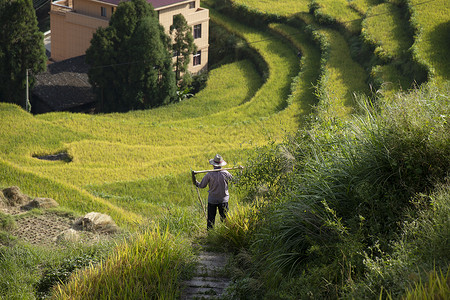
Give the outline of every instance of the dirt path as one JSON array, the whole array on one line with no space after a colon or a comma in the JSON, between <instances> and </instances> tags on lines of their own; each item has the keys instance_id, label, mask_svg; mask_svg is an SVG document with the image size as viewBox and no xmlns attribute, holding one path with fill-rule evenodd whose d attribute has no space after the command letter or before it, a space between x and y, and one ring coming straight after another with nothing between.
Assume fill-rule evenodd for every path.
<instances>
[{"instance_id":1,"label":"dirt path","mask_svg":"<svg viewBox=\"0 0 450 300\"><path fill-rule=\"evenodd\" d=\"M226 274L225 269L228 259L228 255L221 253L203 251L199 255L199 263L196 270L195 275L192 279L183 283L184 287L181 298L182 300L197 299L215 299L224 294L225 288L229 285L230 281Z\"/></svg>"}]
</instances>

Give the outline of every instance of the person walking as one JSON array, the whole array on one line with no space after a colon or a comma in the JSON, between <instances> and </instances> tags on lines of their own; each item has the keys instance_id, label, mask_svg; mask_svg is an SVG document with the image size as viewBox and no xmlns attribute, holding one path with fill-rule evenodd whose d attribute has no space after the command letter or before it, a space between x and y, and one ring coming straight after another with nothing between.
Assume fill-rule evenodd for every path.
<instances>
[{"instance_id":1,"label":"person walking","mask_svg":"<svg viewBox=\"0 0 450 300\"><path fill-rule=\"evenodd\" d=\"M214 158L209 160L209 162L215 169L207 173L199 183L196 179L194 184L199 188L204 188L209 185L208 195L207 218L207 230L213 228L215 222L215 218L218 210L222 222L226 219L229 206L228 205L229 196L228 187L228 182L234 178L227 170L219 170L227 164L223 159L221 155L217 154Z\"/></svg>"}]
</instances>

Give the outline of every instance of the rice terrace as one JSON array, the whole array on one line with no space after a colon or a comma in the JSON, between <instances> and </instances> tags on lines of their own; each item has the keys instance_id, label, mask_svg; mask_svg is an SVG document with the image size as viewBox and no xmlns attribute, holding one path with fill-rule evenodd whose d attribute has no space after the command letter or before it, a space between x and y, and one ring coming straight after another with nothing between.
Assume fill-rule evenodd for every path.
<instances>
[{"instance_id":1,"label":"rice terrace","mask_svg":"<svg viewBox=\"0 0 450 300\"><path fill-rule=\"evenodd\" d=\"M450 295L450 88L450 1L438 0L202 0L201 5L209 10L209 64L205 86L191 97L149 109L133 109L126 112L84 113L61 111L37 114L0 97L0 299L448 299ZM218 215L213 229L207 231L206 212L208 189L199 189L192 183L192 170L212 170L209 161L219 153L232 169L228 217L221 223ZM4 3L29 0L0 0L0 23L5 23ZM15 56L0 46L0 63ZM2 65L0 77L11 77ZM201 182L203 172L195 176Z\"/></svg>"}]
</instances>

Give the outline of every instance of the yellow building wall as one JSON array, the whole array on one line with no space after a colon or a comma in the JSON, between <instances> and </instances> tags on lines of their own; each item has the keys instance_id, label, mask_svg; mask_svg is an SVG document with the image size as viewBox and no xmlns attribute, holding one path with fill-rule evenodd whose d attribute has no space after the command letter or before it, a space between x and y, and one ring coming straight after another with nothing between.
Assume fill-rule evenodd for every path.
<instances>
[{"instance_id":1,"label":"yellow building wall","mask_svg":"<svg viewBox=\"0 0 450 300\"><path fill-rule=\"evenodd\" d=\"M98 27L107 27L112 14L112 8L115 7L107 4L90 0L73 0L73 6L71 10L62 10L53 5L50 12L51 26L51 56L53 60L58 61L85 54L85 51L89 48L92 37ZM173 21L173 16L182 13L193 30L193 25L202 24L202 29L201 38L195 39L194 41L201 52L201 64L193 67L193 60L192 55L189 67L189 72L196 73L207 68L209 41L208 43L209 31L209 11L200 7L200 0L195 0L195 8L189 8L189 2L156 9L158 13L160 22L163 26L168 34ZM101 17L101 6L106 8L106 17Z\"/></svg>"}]
</instances>

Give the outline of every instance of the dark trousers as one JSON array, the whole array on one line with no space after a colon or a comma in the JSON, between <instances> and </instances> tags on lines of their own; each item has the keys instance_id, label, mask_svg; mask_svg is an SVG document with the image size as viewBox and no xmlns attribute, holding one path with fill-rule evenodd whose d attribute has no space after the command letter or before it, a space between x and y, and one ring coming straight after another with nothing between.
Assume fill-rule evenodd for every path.
<instances>
[{"instance_id":1,"label":"dark trousers","mask_svg":"<svg viewBox=\"0 0 450 300\"><path fill-rule=\"evenodd\" d=\"M218 209L221 220L221 221L225 221L223 220L226 219L228 210L228 202L224 202L226 203L214 204L208 203L208 213L207 228L209 229L213 228L215 221L216 214L217 210Z\"/></svg>"}]
</instances>

